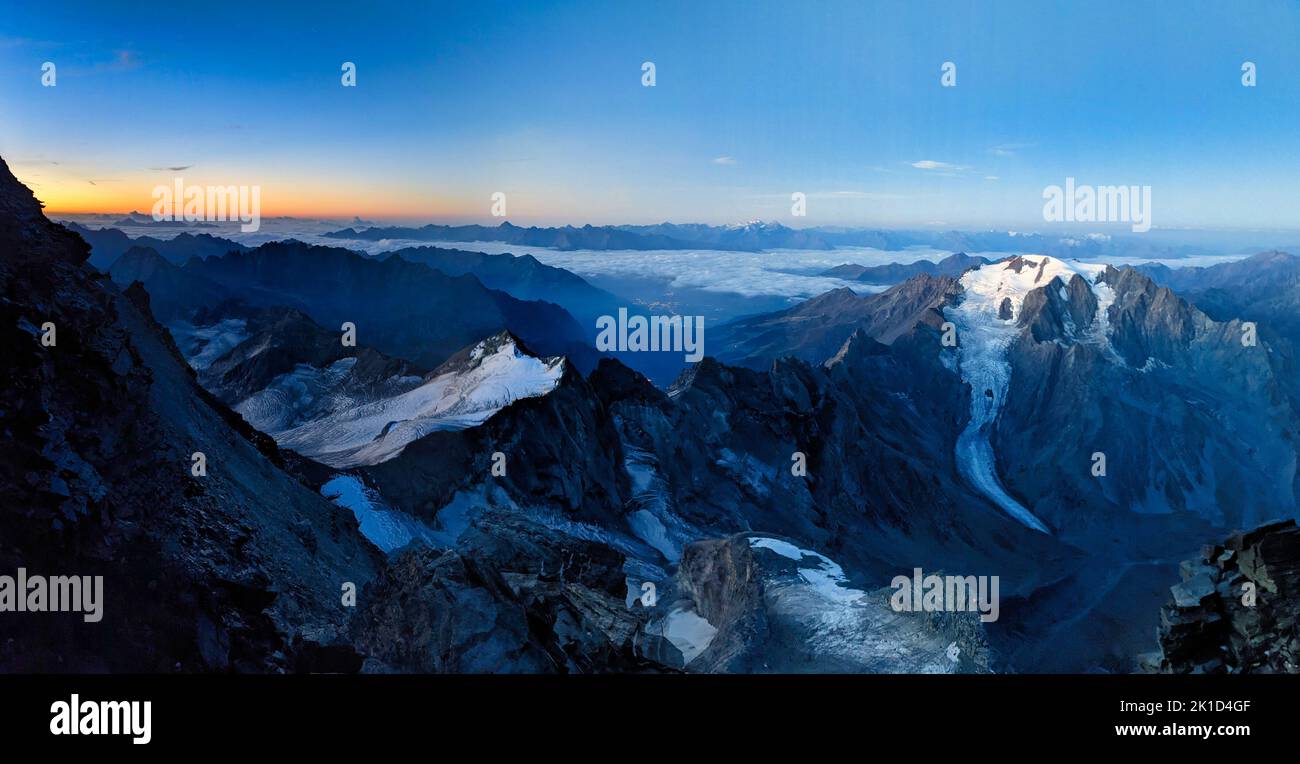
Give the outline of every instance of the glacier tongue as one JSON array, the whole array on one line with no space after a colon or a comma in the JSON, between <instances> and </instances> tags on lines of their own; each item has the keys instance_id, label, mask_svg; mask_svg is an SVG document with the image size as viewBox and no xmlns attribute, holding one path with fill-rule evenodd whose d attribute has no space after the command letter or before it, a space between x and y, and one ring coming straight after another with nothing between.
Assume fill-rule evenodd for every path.
<instances>
[{"instance_id":1,"label":"glacier tongue","mask_svg":"<svg viewBox=\"0 0 1300 764\"><path fill-rule=\"evenodd\" d=\"M960 280L964 295L960 303L946 309L945 314L957 327L959 367L962 379L971 386L971 415L969 423L957 440L956 455L959 468L968 481L1009 515L1030 528L1049 534L1048 528L1026 508L1007 493L998 476L990 437L994 424L1004 402L1011 371L1006 355L1008 347L1020 332L1017 322L1026 295L1034 289L1047 286L1055 276L1067 285L1075 274L1080 274L1097 294L1100 286L1093 283L1106 266L1064 261L1049 257L1015 257L968 270ZM1104 313L1114 296L1107 287L1104 294L1098 294L1102 316L1101 321L1094 322L1101 334L1105 333ZM1009 318L1001 318L1008 306Z\"/></svg>"}]
</instances>

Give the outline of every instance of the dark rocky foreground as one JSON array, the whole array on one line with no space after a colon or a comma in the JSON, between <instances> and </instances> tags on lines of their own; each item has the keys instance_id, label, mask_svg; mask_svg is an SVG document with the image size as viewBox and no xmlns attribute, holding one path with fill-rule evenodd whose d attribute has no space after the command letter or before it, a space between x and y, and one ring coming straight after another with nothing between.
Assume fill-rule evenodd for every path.
<instances>
[{"instance_id":1,"label":"dark rocky foreground","mask_svg":"<svg viewBox=\"0 0 1300 764\"><path fill-rule=\"evenodd\" d=\"M89 249L78 236L44 219L38 201L0 163L0 375L5 393L0 413L0 569L10 576L21 566L32 574L103 576L103 621L86 624L78 613L5 613L0 670L42 672L277 671L311 667L339 641L348 619L339 596L344 581L364 586L384 563L382 557L358 535L354 519L296 478L293 460L200 387L169 337L152 319L147 294L137 285L122 292L85 263ZM192 475L193 453L205 455L207 476ZM46 347L41 341L46 323L55 326L55 343Z\"/></svg>"},{"instance_id":2,"label":"dark rocky foreground","mask_svg":"<svg viewBox=\"0 0 1300 764\"><path fill-rule=\"evenodd\" d=\"M1169 673L1300 673L1300 529L1293 520L1262 526L1251 531L1234 533L1221 545L1207 545L1198 559L1184 561L1180 567L1182 582L1172 587L1172 598L1162 609L1159 635L1162 654L1159 670Z\"/></svg>"}]
</instances>

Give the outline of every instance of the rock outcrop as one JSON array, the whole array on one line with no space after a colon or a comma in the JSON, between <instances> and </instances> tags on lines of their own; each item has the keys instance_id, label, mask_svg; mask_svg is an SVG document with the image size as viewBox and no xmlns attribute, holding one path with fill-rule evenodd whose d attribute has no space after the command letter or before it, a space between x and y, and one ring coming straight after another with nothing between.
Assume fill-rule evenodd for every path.
<instances>
[{"instance_id":1,"label":"rock outcrop","mask_svg":"<svg viewBox=\"0 0 1300 764\"><path fill-rule=\"evenodd\" d=\"M602 544L564 536L516 515L492 514L478 518L453 549L414 547L397 553L384 573L367 590L353 630L358 650L367 655L366 672L477 673L579 673L672 671L655 658L663 649L642 631L650 614L628 602L622 569L624 556Z\"/></svg>"},{"instance_id":2,"label":"rock outcrop","mask_svg":"<svg viewBox=\"0 0 1300 764\"><path fill-rule=\"evenodd\" d=\"M1230 535L1222 545L1206 545L1198 559L1184 561L1180 567L1182 582L1171 587L1172 598L1162 609L1159 636L1161 651L1160 670L1166 673L1300 673L1300 529L1293 519Z\"/></svg>"}]
</instances>

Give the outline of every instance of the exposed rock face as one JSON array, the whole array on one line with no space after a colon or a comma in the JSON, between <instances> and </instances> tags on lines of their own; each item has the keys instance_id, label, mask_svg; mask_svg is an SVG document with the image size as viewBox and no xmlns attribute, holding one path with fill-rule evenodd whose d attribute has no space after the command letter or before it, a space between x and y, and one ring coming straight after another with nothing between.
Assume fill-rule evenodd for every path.
<instances>
[{"instance_id":1,"label":"exposed rock face","mask_svg":"<svg viewBox=\"0 0 1300 764\"><path fill-rule=\"evenodd\" d=\"M1108 268L1098 276L1098 291L1110 297L1109 306L1099 306L1079 277L1068 285L1052 284L1027 296L1019 323L1028 329L1008 349L1012 375L993 441L1009 489L1033 502L1038 515L1071 542L1086 548L1118 547L1111 537L1117 531L1141 557L1167 557L1195 545L1219 528L1245 526L1296 515L1297 414L1269 345L1243 346L1238 322L1218 323L1136 270ZM1105 475L1094 474L1099 453L1105 456Z\"/></svg>"},{"instance_id":2,"label":"exposed rock face","mask_svg":"<svg viewBox=\"0 0 1300 764\"><path fill-rule=\"evenodd\" d=\"M455 550L415 548L397 554L389 567L365 593L366 604L353 624L358 649L370 657L366 671L409 671L435 673L575 673L671 670L644 653L658 650L658 643L640 633L649 615L626 602L622 555L599 543L564 537L517 516L492 515L479 518Z\"/></svg>"},{"instance_id":3,"label":"exposed rock face","mask_svg":"<svg viewBox=\"0 0 1300 764\"><path fill-rule=\"evenodd\" d=\"M1285 252L1268 251L1240 260L1207 267L1187 267L1175 268L1153 264L1142 265L1137 268L1163 286L1171 288L1216 320L1226 321L1236 318L1268 324L1282 334L1293 337L1300 336L1300 296L1297 289L1300 284L1300 257Z\"/></svg>"},{"instance_id":4,"label":"exposed rock face","mask_svg":"<svg viewBox=\"0 0 1300 764\"><path fill-rule=\"evenodd\" d=\"M922 274L878 294L860 296L846 288L833 290L786 310L737 320L711 331L709 335L709 353L721 361L761 369L769 368L777 359L791 356L813 363L820 363L832 356L855 331L860 329L879 342L891 344L898 338L909 333L919 324L938 327L944 320L938 310L958 293L953 277Z\"/></svg>"},{"instance_id":5,"label":"exposed rock face","mask_svg":"<svg viewBox=\"0 0 1300 764\"><path fill-rule=\"evenodd\" d=\"M1290 385L1292 399L1300 399L1300 264L1300 258L1287 252L1263 252L1242 260L1206 267L1170 268L1166 266L1150 264L1137 268L1160 284L1173 289L1215 321L1230 322L1242 333L1248 328L1241 322L1251 322L1257 335L1270 349L1269 358L1279 379Z\"/></svg>"},{"instance_id":6,"label":"exposed rock face","mask_svg":"<svg viewBox=\"0 0 1300 764\"><path fill-rule=\"evenodd\" d=\"M966 269L992 262L986 258L968 255L959 252L948 256L938 261L920 260L908 264L894 263L876 266L866 266L846 264L825 271L820 275L859 281L872 284L893 284L900 283L918 275L959 277Z\"/></svg>"},{"instance_id":7,"label":"exposed rock face","mask_svg":"<svg viewBox=\"0 0 1300 764\"><path fill-rule=\"evenodd\" d=\"M1292 519L1233 534L1221 545L1205 546L1199 559L1184 561L1180 567L1182 582L1171 587L1173 598L1161 609L1160 644L1162 652L1160 670L1167 673L1300 673L1300 529Z\"/></svg>"},{"instance_id":8,"label":"exposed rock face","mask_svg":"<svg viewBox=\"0 0 1300 764\"><path fill-rule=\"evenodd\" d=\"M621 466L621 445L613 422L585 379L565 363L557 386L546 395L518 400L479 426L464 430L434 432L407 445L399 457L363 469L394 506L429 520L460 491L491 482L523 506L540 505L571 517L604 524L620 514L629 478ZM504 454L505 475L493 476L494 453Z\"/></svg>"},{"instance_id":9,"label":"exposed rock face","mask_svg":"<svg viewBox=\"0 0 1300 764\"><path fill-rule=\"evenodd\" d=\"M567 373L555 390L543 397L518 401L471 431L433 433L409 445L400 457L364 470L385 497L398 507L430 519L458 493L487 483L503 491L520 507L538 506L636 538L657 550L652 563L676 562L687 542L752 528L781 534L857 568L866 566L884 579L918 565L993 565L989 549L1020 548L1026 557L996 555L1006 579L1060 575L1027 563L1029 556L1062 564L1071 556L1048 539L1036 538L1002 517L956 478L950 444L960 426L965 403L935 392L953 383L953 375L934 355L939 338L926 326L925 334L887 348L859 333L826 368L786 360L767 373L725 366L708 359L698 364L666 395L615 361L604 361L588 381ZM492 476L492 453L506 455L506 475ZM792 456L799 451L807 461L807 476L792 473Z\"/></svg>"},{"instance_id":10,"label":"exposed rock face","mask_svg":"<svg viewBox=\"0 0 1300 764\"><path fill-rule=\"evenodd\" d=\"M1044 288L1033 290L1025 297L1018 320L1019 326L1028 327L1035 341L1070 341L1081 337L1094 327L1099 305L1098 300L1084 276L1075 273L1069 280L1068 285L1063 284L1060 277L1054 277ZM999 317L1005 320L1013 317L1009 308L1004 316L1000 310Z\"/></svg>"},{"instance_id":11,"label":"exposed rock face","mask_svg":"<svg viewBox=\"0 0 1300 764\"><path fill-rule=\"evenodd\" d=\"M389 357L369 347L343 345L337 332L327 331L297 309L276 307L254 308L238 304L218 309L220 315L234 317L243 322L247 338L213 360L202 362L192 356L188 359L199 372L199 378L204 387L232 406L265 389L278 377L293 372L300 364L320 370L346 358L356 358L344 381L349 389L359 390L380 387L393 378L412 377L419 378L420 370L409 362Z\"/></svg>"},{"instance_id":12,"label":"exposed rock face","mask_svg":"<svg viewBox=\"0 0 1300 764\"><path fill-rule=\"evenodd\" d=\"M0 164L0 345L0 376L6 394L0 412L0 571L11 577L19 566L36 575L103 575L103 621L85 624L80 613L5 613L0 671L270 671L356 668L350 649L336 650L349 614L339 601L342 582L366 583L381 565L378 553L357 534L354 519L290 475L291 460L199 386L167 333L152 320L146 293L136 285L123 293L84 263L90 248L73 233L44 219L38 201ZM206 477L191 474L193 452L206 455ZM42 324L54 324L57 342L44 345Z\"/></svg>"}]
</instances>

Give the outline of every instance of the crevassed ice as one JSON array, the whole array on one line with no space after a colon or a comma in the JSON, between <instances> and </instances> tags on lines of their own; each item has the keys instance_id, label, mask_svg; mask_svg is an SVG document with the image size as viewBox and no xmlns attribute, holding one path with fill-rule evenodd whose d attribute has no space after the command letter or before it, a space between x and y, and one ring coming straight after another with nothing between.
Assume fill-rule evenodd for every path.
<instances>
[{"instance_id":1,"label":"crevassed ice","mask_svg":"<svg viewBox=\"0 0 1300 764\"><path fill-rule=\"evenodd\" d=\"M227 352L249 338L245 319L225 319L211 326L197 327L185 321L172 322L168 327L178 347L192 368L202 371Z\"/></svg>"},{"instance_id":2,"label":"crevassed ice","mask_svg":"<svg viewBox=\"0 0 1300 764\"><path fill-rule=\"evenodd\" d=\"M1106 265L1066 261L1051 257L1027 256L1019 272L1007 266L1007 260L968 270L960 280L964 295L960 303L945 309L945 316L956 325L958 336L958 365L963 380L971 386L971 419L957 441L956 456L959 469L970 483L1016 520L1038 531L1049 533L1047 527L1026 508L1007 493L997 474L995 457L990 439L992 428L1004 402L1011 371L1005 352L1020 330L1017 324L1025 296L1034 289L1047 286L1055 276L1067 285L1075 274L1083 276L1098 298L1100 316L1089 329L1093 336L1107 341L1106 310L1113 301L1115 293L1107 286L1094 283ZM1010 319L999 318L999 311L1004 301L1010 302Z\"/></svg>"}]
</instances>

